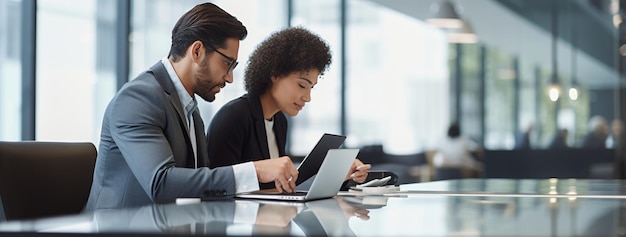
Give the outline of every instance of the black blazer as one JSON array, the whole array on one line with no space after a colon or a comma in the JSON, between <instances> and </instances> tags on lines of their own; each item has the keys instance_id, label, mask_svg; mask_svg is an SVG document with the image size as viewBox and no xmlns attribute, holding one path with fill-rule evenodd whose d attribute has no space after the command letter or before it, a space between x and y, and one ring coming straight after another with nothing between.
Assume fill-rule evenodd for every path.
<instances>
[{"instance_id":1,"label":"black blazer","mask_svg":"<svg viewBox=\"0 0 626 237\"><path fill-rule=\"evenodd\" d=\"M207 131L207 139L209 163L210 168L226 166L252 161L266 159L270 157L263 113L259 97L246 94L229 102L220 108L211 121ZM287 133L287 121L286 117L282 112L278 112L273 116L274 126L273 130L275 134L280 156L286 156L285 148ZM262 185L261 188L270 188L270 186Z\"/></svg>"}]
</instances>

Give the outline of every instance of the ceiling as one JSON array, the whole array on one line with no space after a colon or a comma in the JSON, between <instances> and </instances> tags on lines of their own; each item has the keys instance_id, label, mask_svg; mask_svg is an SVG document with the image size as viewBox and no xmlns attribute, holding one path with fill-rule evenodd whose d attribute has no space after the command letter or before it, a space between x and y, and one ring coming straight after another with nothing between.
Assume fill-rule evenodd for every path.
<instances>
[{"instance_id":1,"label":"ceiling","mask_svg":"<svg viewBox=\"0 0 626 237\"><path fill-rule=\"evenodd\" d=\"M552 24L556 22L557 42L557 54L558 70L560 74L568 75L575 74L580 83L592 88L614 88L623 81L622 76L626 70L622 58L619 54L617 48L622 42L626 42L626 27L620 27L625 34L618 34L618 30L613 25L612 15L610 13L610 0L456 0L450 0L456 5L460 15L471 23L479 39L479 43L507 51L522 58L537 63L548 70L552 65ZM372 0L373 2L421 20L425 20L431 15L430 8L438 0ZM574 53L576 57L577 64L571 63ZM619 68L622 73L618 74L615 68ZM552 18L554 11L558 17Z\"/></svg>"},{"instance_id":2,"label":"ceiling","mask_svg":"<svg viewBox=\"0 0 626 237\"><path fill-rule=\"evenodd\" d=\"M551 32L552 22L552 10L553 4L556 4L557 26L558 37L567 42L575 45L578 49L606 65L611 67L615 67L615 58L618 53L615 49L617 30L613 25L612 16L610 13L610 0L559 0L555 1L545 0L494 0L508 8L531 23L546 31Z\"/></svg>"}]
</instances>

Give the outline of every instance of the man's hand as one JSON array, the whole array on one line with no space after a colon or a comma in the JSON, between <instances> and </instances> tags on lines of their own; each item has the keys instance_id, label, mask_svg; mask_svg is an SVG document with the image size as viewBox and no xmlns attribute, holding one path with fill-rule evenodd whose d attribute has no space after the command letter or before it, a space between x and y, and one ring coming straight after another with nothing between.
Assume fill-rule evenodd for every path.
<instances>
[{"instance_id":1,"label":"man's hand","mask_svg":"<svg viewBox=\"0 0 626 237\"><path fill-rule=\"evenodd\" d=\"M253 162L256 170L258 180L262 183L266 183L274 181L277 191L282 192L295 192L296 188L295 182L296 182L298 175L298 171L291 160L289 156L284 156L279 158L267 159Z\"/></svg>"},{"instance_id":2,"label":"man's hand","mask_svg":"<svg viewBox=\"0 0 626 237\"><path fill-rule=\"evenodd\" d=\"M359 159L355 159L345 179L346 180L350 179L350 178L357 183L362 183L366 180L368 173L369 169L371 168L371 164L363 164Z\"/></svg>"}]
</instances>

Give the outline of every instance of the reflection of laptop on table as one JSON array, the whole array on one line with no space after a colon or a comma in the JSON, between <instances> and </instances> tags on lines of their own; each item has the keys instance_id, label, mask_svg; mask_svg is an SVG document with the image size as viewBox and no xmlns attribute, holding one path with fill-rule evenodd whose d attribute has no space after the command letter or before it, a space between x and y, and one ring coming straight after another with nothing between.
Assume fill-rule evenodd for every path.
<instances>
[{"instance_id":1,"label":"reflection of laptop on table","mask_svg":"<svg viewBox=\"0 0 626 237\"><path fill-rule=\"evenodd\" d=\"M293 218L293 222L301 229L305 236L357 236L350 228L348 221L344 212L337 200L334 198L329 198L327 199L312 201L304 203L307 208L300 212Z\"/></svg>"},{"instance_id":2,"label":"reflection of laptop on table","mask_svg":"<svg viewBox=\"0 0 626 237\"><path fill-rule=\"evenodd\" d=\"M345 136L325 133L320 139L313 149L310 152L303 160L298 167L298 178L296 181L296 185L299 185L315 175L318 171L329 149L336 149L340 147L346 138Z\"/></svg>"},{"instance_id":3,"label":"reflection of laptop on table","mask_svg":"<svg viewBox=\"0 0 626 237\"><path fill-rule=\"evenodd\" d=\"M337 194L351 166L359 151L358 149L331 149L327 153L311 186L308 191L298 191L294 193L284 193L260 191L237 194L234 197L243 198L266 199L278 200L297 201L305 201L318 199L329 198Z\"/></svg>"}]
</instances>

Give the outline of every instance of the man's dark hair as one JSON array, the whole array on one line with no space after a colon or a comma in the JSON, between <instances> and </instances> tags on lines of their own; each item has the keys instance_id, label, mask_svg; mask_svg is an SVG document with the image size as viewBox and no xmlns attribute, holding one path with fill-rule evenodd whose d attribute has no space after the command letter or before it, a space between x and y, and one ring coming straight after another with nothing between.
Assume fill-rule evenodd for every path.
<instances>
[{"instance_id":1,"label":"man's dark hair","mask_svg":"<svg viewBox=\"0 0 626 237\"><path fill-rule=\"evenodd\" d=\"M457 123L452 123L449 128L448 131L448 135L450 138L454 138L459 137L461 132L460 129L460 125Z\"/></svg>"},{"instance_id":2,"label":"man's dark hair","mask_svg":"<svg viewBox=\"0 0 626 237\"><path fill-rule=\"evenodd\" d=\"M249 94L258 95L264 93L271 84L271 77L282 77L294 72L305 71L312 69L318 69L323 76L331 62L332 58L330 48L326 42L317 35L301 27L292 27L274 33L260 44L251 55L248 62L245 73L245 88Z\"/></svg>"},{"instance_id":3,"label":"man's dark hair","mask_svg":"<svg viewBox=\"0 0 626 237\"><path fill-rule=\"evenodd\" d=\"M175 25L172 31L172 42L169 54L176 63L180 58L184 57L187 49L193 42L199 40L205 44L209 44L217 48L224 48L226 39L229 38L236 38L242 41L247 35L247 29L239 20L219 7L212 3L203 3L197 5L182 16ZM210 46L205 47L207 53L214 51Z\"/></svg>"}]
</instances>

